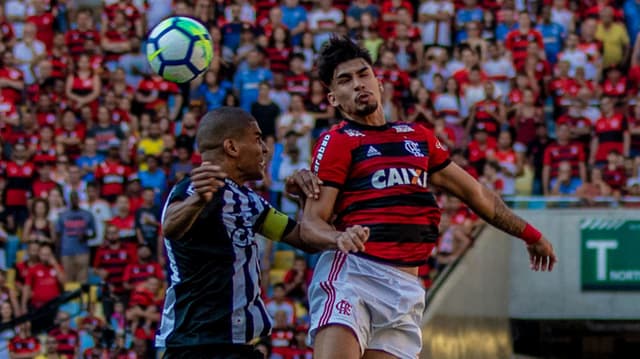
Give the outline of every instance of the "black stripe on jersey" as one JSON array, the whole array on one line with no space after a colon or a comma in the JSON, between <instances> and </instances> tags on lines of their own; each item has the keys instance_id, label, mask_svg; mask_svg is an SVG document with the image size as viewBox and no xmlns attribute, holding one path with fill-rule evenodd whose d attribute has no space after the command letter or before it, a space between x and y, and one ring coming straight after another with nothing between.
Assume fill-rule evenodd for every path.
<instances>
[{"instance_id":1,"label":"black stripe on jersey","mask_svg":"<svg viewBox=\"0 0 640 359\"><path fill-rule=\"evenodd\" d=\"M264 337L268 335L272 326L269 325L270 321L268 314L265 307L259 303L259 297L254 298L254 306L255 306L260 309L259 310L262 318L263 323L263 330L260 335L260 337Z\"/></svg>"},{"instance_id":2,"label":"black stripe on jersey","mask_svg":"<svg viewBox=\"0 0 640 359\"><path fill-rule=\"evenodd\" d=\"M370 229L369 242L382 242L405 243L436 243L439 235L439 231L436 225L395 224L372 224L370 225L363 225Z\"/></svg>"},{"instance_id":3,"label":"black stripe on jersey","mask_svg":"<svg viewBox=\"0 0 640 359\"><path fill-rule=\"evenodd\" d=\"M369 144L364 144L352 150L352 163L358 163L370 158L381 157L397 157L412 156L414 155L405 148L406 144L405 142L389 142L391 143ZM418 148L424 157L428 156L429 152L429 148L426 142L411 141L417 143L418 143ZM370 147L378 153L376 154L369 154Z\"/></svg>"},{"instance_id":4,"label":"black stripe on jersey","mask_svg":"<svg viewBox=\"0 0 640 359\"><path fill-rule=\"evenodd\" d=\"M414 266L419 266L423 265L427 263L427 259L415 261L398 261L385 258L384 260L381 259L375 256L370 255L364 252L357 252L355 253L349 253L351 254L371 260L379 263L390 264L399 266L403 267Z\"/></svg>"},{"instance_id":5,"label":"black stripe on jersey","mask_svg":"<svg viewBox=\"0 0 640 359\"><path fill-rule=\"evenodd\" d=\"M398 206L432 207L437 208L439 207L432 193L428 192L423 192L421 193L416 193L401 195L395 195L359 201L352 204L343 210L341 212L341 216L335 219L339 221L344 215L352 213L356 211L382 208Z\"/></svg>"},{"instance_id":6,"label":"black stripe on jersey","mask_svg":"<svg viewBox=\"0 0 640 359\"><path fill-rule=\"evenodd\" d=\"M613 130L611 131L605 131L597 133L597 138L598 136L599 143L607 142L611 142L622 143L624 138L622 130Z\"/></svg>"}]
</instances>

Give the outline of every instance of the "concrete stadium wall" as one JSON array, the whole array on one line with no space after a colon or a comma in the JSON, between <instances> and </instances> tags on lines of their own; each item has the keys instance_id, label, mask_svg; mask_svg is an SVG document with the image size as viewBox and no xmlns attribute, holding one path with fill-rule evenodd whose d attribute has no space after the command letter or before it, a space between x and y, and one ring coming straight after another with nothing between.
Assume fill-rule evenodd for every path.
<instances>
[{"instance_id":1,"label":"concrete stadium wall","mask_svg":"<svg viewBox=\"0 0 640 359\"><path fill-rule=\"evenodd\" d=\"M538 273L528 270L528 255L524 247L515 241L510 253L511 283L509 293L509 313L511 318L526 319L640 319L640 292L615 291L595 292L581 290L580 276L581 272L580 245L580 220L589 218L608 219L640 219L640 211L604 209L600 210L578 209L550 209L546 210L518 210L519 214L544 232L549 238L557 252L559 263L553 273ZM640 252L637 259L640 261Z\"/></svg>"},{"instance_id":2,"label":"concrete stadium wall","mask_svg":"<svg viewBox=\"0 0 640 359\"><path fill-rule=\"evenodd\" d=\"M421 358L455 359L515 358L512 349L509 319L640 319L640 292L609 291L605 292L583 292L580 287L580 220L587 218L614 219L640 219L640 212L627 210L549 209L545 210L517 210L519 214L544 232L556 250L560 262L552 273L530 271L528 254L523 243L491 227L485 229L464 258L452 272L429 303L423 322L423 350Z\"/></svg>"}]
</instances>

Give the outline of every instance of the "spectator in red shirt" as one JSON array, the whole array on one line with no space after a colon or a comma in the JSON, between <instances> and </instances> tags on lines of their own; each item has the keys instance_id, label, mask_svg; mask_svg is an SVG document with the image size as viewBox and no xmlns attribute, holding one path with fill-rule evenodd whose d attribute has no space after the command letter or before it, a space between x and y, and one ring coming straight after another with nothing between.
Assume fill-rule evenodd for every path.
<instances>
[{"instance_id":1,"label":"spectator in red shirt","mask_svg":"<svg viewBox=\"0 0 640 359\"><path fill-rule=\"evenodd\" d=\"M51 165L48 163L44 163L39 165L37 169L39 177L34 180L32 186L31 193L34 198L47 198L49 193L53 188L56 188L60 186L56 182L52 180L51 175Z\"/></svg>"},{"instance_id":2,"label":"spectator in red shirt","mask_svg":"<svg viewBox=\"0 0 640 359\"><path fill-rule=\"evenodd\" d=\"M5 176L6 180L4 198L4 205L6 210L9 215L13 216L16 225L22 226L28 217L27 199L32 188L32 185L36 172L34 164L28 161L28 155L26 146L22 143L15 143L12 153L13 161L6 163Z\"/></svg>"},{"instance_id":3,"label":"spectator in red shirt","mask_svg":"<svg viewBox=\"0 0 640 359\"><path fill-rule=\"evenodd\" d=\"M69 102L70 107L76 111L85 106L91 107L93 113L96 113L98 104L97 100L101 93L101 84L99 76L91 69L89 55L83 54L78 57L76 65L76 70L73 74L69 74L66 79L65 94Z\"/></svg>"},{"instance_id":4,"label":"spectator in red shirt","mask_svg":"<svg viewBox=\"0 0 640 359\"><path fill-rule=\"evenodd\" d=\"M514 67L519 68L526 58L528 45L533 42L537 44L539 49L543 49L544 45L542 36L539 31L532 28L530 15L525 10L519 13L518 22L518 28L508 33L505 42L505 48L510 51ZM544 51L539 52L540 57L544 58Z\"/></svg>"},{"instance_id":5,"label":"spectator in red shirt","mask_svg":"<svg viewBox=\"0 0 640 359\"><path fill-rule=\"evenodd\" d=\"M118 228L113 225L108 225L105 230L105 243L97 250L93 265L97 273L108 285L111 293L120 296L124 294L126 290L123 277L127 266L135 263L135 252L131 250L131 247L123 245L120 240Z\"/></svg>"},{"instance_id":6,"label":"spectator in red shirt","mask_svg":"<svg viewBox=\"0 0 640 359\"><path fill-rule=\"evenodd\" d=\"M109 142L108 147L108 155L105 161L99 164L95 173L96 180L101 184L101 197L105 199L112 204L116 201L116 198L124 193L125 182L131 173L131 169L129 167L122 163L120 155L120 142L114 140Z\"/></svg>"},{"instance_id":7,"label":"spectator in red shirt","mask_svg":"<svg viewBox=\"0 0 640 359\"><path fill-rule=\"evenodd\" d=\"M285 295L288 297L303 303L307 302L307 295L308 285L310 284L313 273L312 269L308 268L306 260L303 256L296 256L292 268L285 274L284 281Z\"/></svg>"},{"instance_id":8,"label":"spectator in red shirt","mask_svg":"<svg viewBox=\"0 0 640 359\"><path fill-rule=\"evenodd\" d=\"M126 244L134 244L138 243L135 227L135 218L130 211L130 205L128 197L120 194L117 198L114 208L114 216L109 223L118 228L120 240Z\"/></svg>"},{"instance_id":9,"label":"spectator in red shirt","mask_svg":"<svg viewBox=\"0 0 640 359\"><path fill-rule=\"evenodd\" d=\"M8 350L11 358L30 359L34 359L40 352L41 346L39 340L31 334L31 326L29 322L25 322L17 326L18 331L17 335L9 341Z\"/></svg>"},{"instance_id":10,"label":"spectator in red shirt","mask_svg":"<svg viewBox=\"0 0 640 359\"><path fill-rule=\"evenodd\" d=\"M584 183L586 179L585 155L582 146L578 143L571 143L570 138L569 126L566 124L559 124L556 130L557 136L557 141L546 148L544 154L544 164L542 178L543 176L543 191L545 195L548 195L554 181L558 177L559 171L559 166L561 162L569 162L571 169L571 176L570 180L574 183Z\"/></svg>"},{"instance_id":11,"label":"spectator in red shirt","mask_svg":"<svg viewBox=\"0 0 640 359\"><path fill-rule=\"evenodd\" d=\"M65 34L65 41L70 55L77 60L78 56L85 52L87 41L92 41L99 45L100 41L100 34L95 29L93 22L91 10L86 9L79 9L76 15L76 29L69 30Z\"/></svg>"},{"instance_id":12,"label":"spectator in red shirt","mask_svg":"<svg viewBox=\"0 0 640 359\"><path fill-rule=\"evenodd\" d=\"M146 281L139 285L132 293L130 299L129 308L126 312L126 318L131 324L131 331L138 338L143 338L147 341L153 340L155 336L155 330L160 319L160 313L158 309L162 304L161 290L161 283L159 278L153 277L149 277Z\"/></svg>"},{"instance_id":13,"label":"spectator in red shirt","mask_svg":"<svg viewBox=\"0 0 640 359\"><path fill-rule=\"evenodd\" d=\"M592 139L589 163L602 165L606 163L608 154L614 150L622 154L626 157L629 153L630 143L630 136L626 119L623 114L615 112L614 101L611 97L603 97L600 104L602 116L596 122L594 128L594 135Z\"/></svg>"},{"instance_id":14,"label":"spectator in red shirt","mask_svg":"<svg viewBox=\"0 0 640 359\"><path fill-rule=\"evenodd\" d=\"M161 265L153 259L151 250L148 245L139 245L137 251L137 262L128 264L124 270L123 283L125 289L132 290L142 283L148 278L153 276L164 280L164 274Z\"/></svg>"},{"instance_id":15,"label":"spectator in red shirt","mask_svg":"<svg viewBox=\"0 0 640 359\"><path fill-rule=\"evenodd\" d=\"M22 288L25 282L30 268L34 266L39 263L39 254L40 244L34 240L30 240L27 245L26 254L25 258L21 261L15 264L16 275L15 282L16 288L20 294L22 292Z\"/></svg>"},{"instance_id":16,"label":"spectator in red shirt","mask_svg":"<svg viewBox=\"0 0 640 359\"><path fill-rule=\"evenodd\" d=\"M71 358L75 358L78 352L79 344L79 333L70 327L71 319L70 314L63 311L59 311L56 318L57 327L48 332L48 336L55 339L57 344L56 352L61 355Z\"/></svg>"},{"instance_id":17,"label":"spectator in red shirt","mask_svg":"<svg viewBox=\"0 0 640 359\"><path fill-rule=\"evenodd\" d=\"M627 179L625 168L621 164L624 158L622 156L618 151L612 149L607 156L607 163L602 172L603 181L611 188L613 197L619 198L622 196L626 185Z\"/></svg>"},{"instance_id":18,"label":"spectator in red shirt","mask_svg":"<svg viewBox=\"0 0 640 359\"><path fill-rule=\"evenodd\" d=\"M26 313L40 308L50 301L62 294L62 287L65 282L65 275L61 266L57 261L53 253L52 247L47 244L41 245L38 253L40 261L29 269L22 292L22 312ZM34 328L37 331L52 327L55 312L51 312L34 322Z\"/></svg>"}]
</instances>

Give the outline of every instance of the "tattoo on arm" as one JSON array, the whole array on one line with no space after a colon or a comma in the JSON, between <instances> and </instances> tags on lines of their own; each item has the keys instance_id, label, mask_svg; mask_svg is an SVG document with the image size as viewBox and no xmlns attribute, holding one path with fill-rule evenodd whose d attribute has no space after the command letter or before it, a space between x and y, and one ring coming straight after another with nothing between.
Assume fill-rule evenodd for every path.
<instances>
[{"instance_id":1,"label":"tattoo on arm","mask_svg":"<svg viewBox=\"0 0 640 359\"><path fill-rule=\"evenodd\" d=\"M488 223L501 230L513 236L518 237L524 229L527 222L518 216L509 208L507 206L498 195L486 188L484 188L487 197L493 199L493 215L484 218Z\"/></svg>"}]
</instances>

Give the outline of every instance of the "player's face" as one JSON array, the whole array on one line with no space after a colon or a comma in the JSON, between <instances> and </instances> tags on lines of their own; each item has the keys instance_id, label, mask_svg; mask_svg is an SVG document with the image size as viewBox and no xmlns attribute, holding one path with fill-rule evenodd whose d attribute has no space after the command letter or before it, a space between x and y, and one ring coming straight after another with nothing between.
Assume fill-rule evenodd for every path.
<instances>
[{"instance_id":1,"label":"player's face","mask_svg":"<svg viewBox=\"0 0 640 359\"><path fill-rule=\"evenodd\" d=\"M246 179L251 181L256 180L260 180L263 178L267 162L267 147L265 143L262 139L262 133L256 121L252 121L248 127L243 137L239 142L239 147L240 154L238 166L241 172L245 175Z\"/></svg>"},{"instance_id":2,"label":"player's face","mask_svg":"<svg viewBox=\"0 0 640 359\"><path fill-rule=\"evenodd\" d=\"M328 96L329 101L332 106L336 107L346 115L352 117L362 117L367 116L375 112L380 105L381 101L382 86L380 82L376 77L372 69L365 60L358 58L343 63L337 66L335 70L331 86L331 91Z\"/></svg>"}]
</instances>

